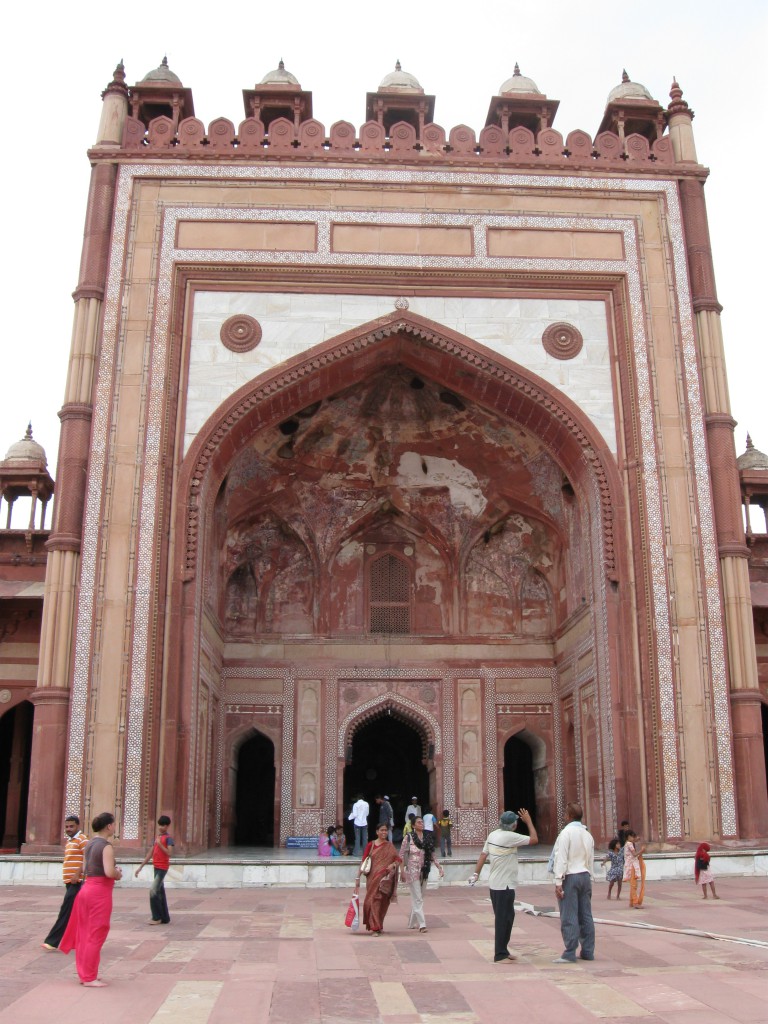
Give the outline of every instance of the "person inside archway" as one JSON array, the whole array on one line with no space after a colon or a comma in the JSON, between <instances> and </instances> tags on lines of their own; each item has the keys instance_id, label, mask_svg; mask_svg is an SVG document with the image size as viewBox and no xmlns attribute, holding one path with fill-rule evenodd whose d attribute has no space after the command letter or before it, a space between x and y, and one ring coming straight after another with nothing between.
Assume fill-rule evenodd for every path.
<instances>
[{"instance_id":1,"label":"person inside archway","mask_svg":"<svg viewBox=\"0 0 768 1024\"><path fill-rule=\"evenodd\" d=\"M412 814L416 818L421 817L422 815L421 807L418 800L418 797L415 795L411 797L411 801L406 810L405 815L405 823L406 825L409 821Z\"/></svg>"},{"instance_id":2,"label":"person inside archway","mask_svg":"<svg viewBox=\"0 0 768 1024\"><path fill-rule=\"evenodd\" d=\"M364 798L362 793L359 793L349 815L348 820L353 821L355 841L354 844L353 856L359 857L366 846L368 842L368 818L370 811L369 804Z\"/></svg>"},{"instance_id":3,"label":"person inside archway","mask_svg":"<svg viewBox=\"0 0 768 1024\"><path fill-rule=\"evenodd\" d=\"M394 816L392 806L387 795L380 795L376 797L376 802L379 807L379 825L386 824L388 831L388 840L391 844L392 840L394 821Z\"/></svg>"}]
</instances>

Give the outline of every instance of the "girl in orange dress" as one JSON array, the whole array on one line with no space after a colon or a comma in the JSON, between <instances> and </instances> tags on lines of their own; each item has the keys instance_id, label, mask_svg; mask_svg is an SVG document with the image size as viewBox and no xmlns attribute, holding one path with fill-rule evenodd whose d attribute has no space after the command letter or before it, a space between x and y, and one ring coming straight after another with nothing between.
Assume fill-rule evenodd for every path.
<instances>
[{"instance_id":1,"label":"girl in orange dress","mask_svg":"<svg viewBox=\"0 0 768 1024\"><path fill-rule=\"evenodd\" d=\"M643 855L645 847L638 843L637 834L633 831L629 831L624 849L624 872L623 881L630 881L630 909L641 909L644 897L646 870Z\"/></svg>"}]
</instances>

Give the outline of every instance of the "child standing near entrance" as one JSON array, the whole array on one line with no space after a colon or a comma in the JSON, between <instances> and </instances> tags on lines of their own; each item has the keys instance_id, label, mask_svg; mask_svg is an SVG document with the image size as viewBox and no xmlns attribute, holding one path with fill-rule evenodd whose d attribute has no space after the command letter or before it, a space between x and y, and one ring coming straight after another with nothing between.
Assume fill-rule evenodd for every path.
<instances>
[{"instance_id":1,"label":"child standing near entrance","mask_svg":"<svg viewBox=\"0 0 768 1024\"><path fill-rule=\"evenodd\" d=\"M453 825L448 809L444 809L441 817L438 821L440 832L440 840L441 856L445 857L447 852L447 856L452 857L452 847L451 832Z\"/></svg>"},{"instance_id":2,"label":"child standing near entrance","mask_svg":"<svg viewBox=\"0 0 768 1024\"><path fill-rule=\"evenodd\" d=\"M627 840L624 847L624 870L623 881L630 881L630 909L641 909L644 898L646 870L643 855L645 847L639 843L637 833L630 829L627 836Z\"/></svg>"},{"instance_id":3,"label":"child standing near entrance","mask_svg":"<svg viewBox=\"0 0 768 1024\"><path fill-rule=\"evenodd\" d=\"M168 815L161 815L157 822L159 831L143 862L135 871L136 878L144 866L152 859L154 871L154 877L149 897L152 918L149 924L154 925L169 924L170 920L164 884L164 880L170 865L171 849L176 844L167 831L172 821Z\"/></svg>"},{"instance_id":4,"label":"child standing near entrance","mask_svg":"<svg viewBox=\"0 0 768 1024\"><path fill-rule=\"evenodd\" d=\"M619 838L615 837L608 843L608 852L603 862L605 864L609 864L606 878L608 882L608 890L607 899L610 900L614 882L617 886L617 891L616 900L620 899L620 897L624 875L624 848L621 846Z\"/></svg>"}]
</instances>

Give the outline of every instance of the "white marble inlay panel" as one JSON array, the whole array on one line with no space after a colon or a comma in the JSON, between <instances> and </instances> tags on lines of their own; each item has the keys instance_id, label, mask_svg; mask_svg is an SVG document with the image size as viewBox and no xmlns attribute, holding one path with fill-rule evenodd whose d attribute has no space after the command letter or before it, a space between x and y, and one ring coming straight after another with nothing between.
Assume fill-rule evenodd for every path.
<instances>
[{"instance_id":1,"label":"white marble inlay panel","mask_svg":"<svg viewBox=\"0 0 768 1024\"><path fill-rule=\"evenodd\" d=\"M185 430L185 454L205 421L227 397L259 375L318 344L393 311L397 293L387 296L360 295L220 292L196 292L193 316ZM568 300L431 297L408 296L410 311L438 322L487 346L489 349L530 370L558 388L587 413L614 453L616 449L613 397L605 306L601 301ZM259 346L250 352L238 353L226 349L218 337L223 321L238 313L246 313L258 319L264 332ZM575 324L584 336L584 349L572 360L560 361L547 354L540 340L549 323L562 320Z\"/></svg>"}]
</instances>

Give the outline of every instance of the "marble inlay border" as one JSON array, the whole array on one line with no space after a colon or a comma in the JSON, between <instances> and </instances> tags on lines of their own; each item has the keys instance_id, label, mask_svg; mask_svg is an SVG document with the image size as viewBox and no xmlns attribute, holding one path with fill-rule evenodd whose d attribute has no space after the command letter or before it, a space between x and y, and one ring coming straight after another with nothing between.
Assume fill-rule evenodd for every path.
<instances>
[{"instance_id":1,"label":"marble inlay border","mask_svg":"<svg viewBox=\"0 0 768 1024\"><path fill-rule=\"evenodd\" d=\"M121 166L118 177L112 241L103 311L103 326L94 407L84 521L79 600L70 709L66 807L81 806L86 745L86 717L92 656L92 627L96 590L98 542L111 413L110 392L115 363L128 218L135 180L142 178L260 181L264 180L436 185L443 184L655 194L664 198L672 247L685 380L688 393L692 447L704 567L722 830L725 835L735 834L735 805L723 622L702 403L682 223L676 181L624 178L594 178L553 175L406 169L212 165L146 163ZM669 605L667 592L661 485L656 464L656 442L643 297L636 242L630 222L605 218L572 218L594 230L624 230L625 261L490 258L481 232L475 229L477 265L518 270L621 270L627 274L639 403L641 449L657 647L657 672L664 767L666 834L682 835ZM174 250L169 227L182 209L167 210L161 238L144 449L144 488L142 494L134 608L134 640L129 687L123 837L137 839L139 814L153 552L156 527L156 504L173 261L199 258L195 252ZM453 266L452 257L376 257L377 264L405 267ZM407 223L402 211L365 211L372 223ZM413 223L453 224L455 215L421 214ZM559 227L570 218L519 218L542 227ZM323 251L319 245L317 254L285 254L288 261L310 263ZM226 252L227 263L254 261L254 254ZM282 254L270 252L265 258L278 263ZM356 265L356 260L345 255L343 265ZM190 206L185 215L200 213Z\"/></svg>"}]
</instances>

